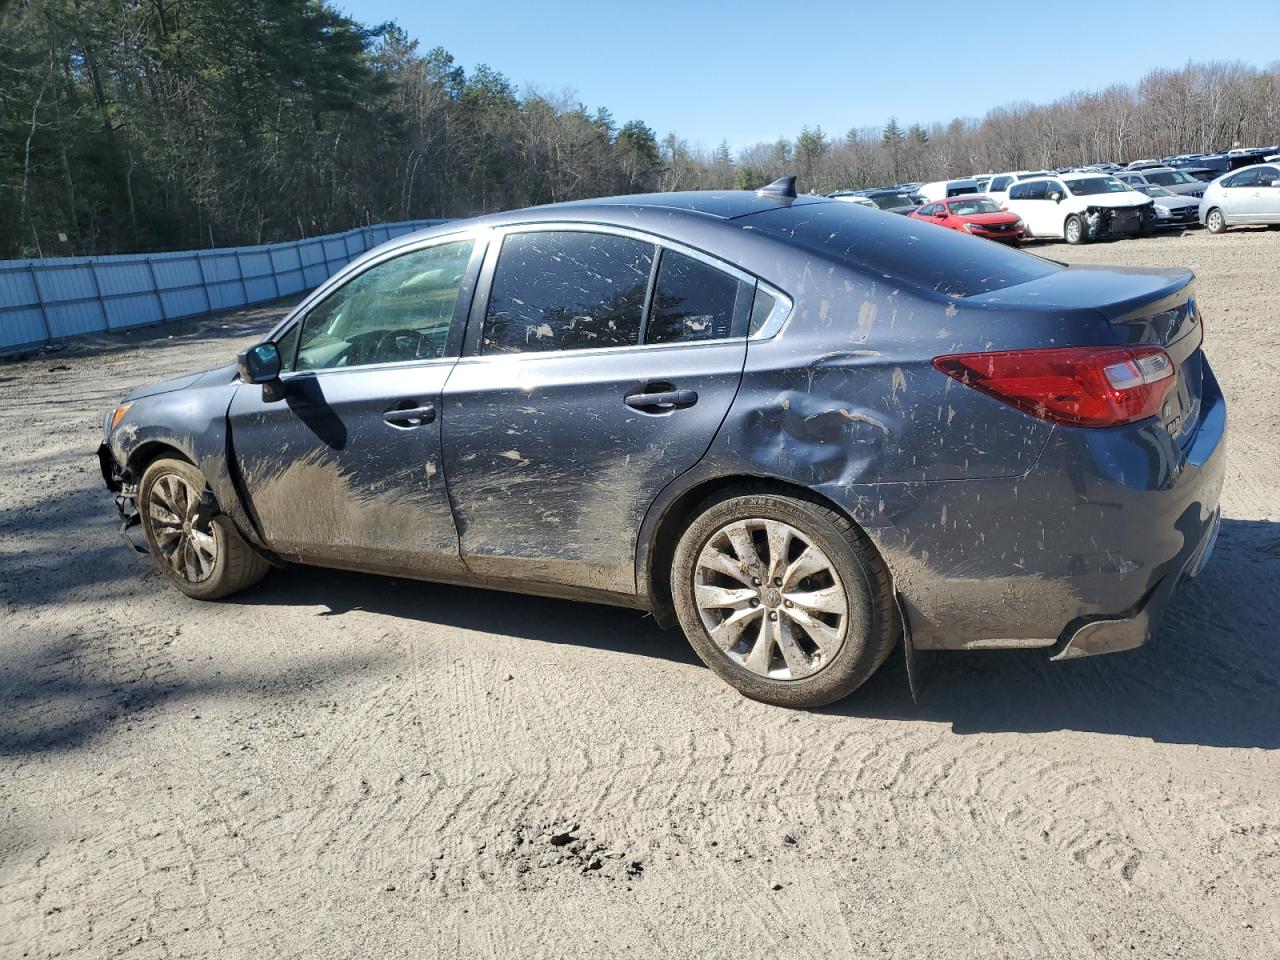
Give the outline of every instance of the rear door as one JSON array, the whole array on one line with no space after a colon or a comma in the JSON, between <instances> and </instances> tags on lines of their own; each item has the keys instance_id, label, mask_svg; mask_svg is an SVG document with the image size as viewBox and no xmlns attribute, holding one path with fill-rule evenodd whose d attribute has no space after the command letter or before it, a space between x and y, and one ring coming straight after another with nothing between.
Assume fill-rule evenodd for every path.
<instances>
[{"instance_id":1,"label":"rear door","mask_svg":"<svg viewBox=\"0 0 1280 960\"><path fill-rule=\"evenodd\" d=\"M444 465L460 533L462 558L473 573L489 577L570 585L625 594L634 593L637 530L649 505L666 484L694 465L706 452L737 391L746 354L746 332L755 286L753 279L696 251L659 244L654 238L630 231L577 224L508 228L492 241L469 322L464 353L443 390Z\"/></svg>"},{"instance_id":2,"label":"rear door","mask_svg":"<svg viewBox=\"0 0 1280 960\"><path fill-rule=\"evenodd\" d=\"M1221 181L1221 194L1220 205L1230 223L1236 224L1257 222L1258 214L1254 205L1256 201L1255 194L1259 191L1260 177L1257 169L1247 169L1233 175Z\"/></svg>"},{"instance_id":3,"label":"rear door","mask_svg":"<svg viewBox=\"0 0 1280 960\"><path fill-rule=\"evenodd\" d=\"M283 555L314 563L414 575L445 575L465 572L442 469L439 409L441 391L458 354L466 313L484 249L476 237L443 239L378 261L317 301L293 327L277 338L286 367L277 385L240 385L229 409L232 454L255 517L267 544Z\"/></svg>"},{"instance_id":4,"label":"rear door","mask_svg":"<svg viewBox=\"0 0 1280 960\"><path fill-rule=\"evenodd\" d=\"M1047 197L1051 181L1043 180L1028 180L1014 183L1010 189L1007 207L1021 217L1034 236L1039 237L1049 237L1062 236L1062 225L1059 220L1060 205Z\"/></svg>"},{"instance_id":5,"label":"rear door","mask_svg":"<svg viewBox=\"0 0 1280 960\"><path fill-rule=\"evenodd\" d=\"M1257 213L1257 222L1273 224L1280 223L1280 186L1272 185L1280 180L1280 168L1272 167L1261 167L1259 171L1259 181L1254 191L1254 202Z\"/></svg>"}]
</instances>

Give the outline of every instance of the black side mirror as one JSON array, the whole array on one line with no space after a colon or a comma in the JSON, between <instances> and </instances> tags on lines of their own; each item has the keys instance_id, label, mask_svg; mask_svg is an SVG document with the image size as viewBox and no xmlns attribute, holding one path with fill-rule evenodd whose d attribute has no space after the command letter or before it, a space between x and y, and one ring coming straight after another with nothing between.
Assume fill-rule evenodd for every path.
<instances>
[{"instance_id":1,"label":"black side mirror","mask_svg":"<svg viewBox=\"0 0 1280 960\"><path fill-rule=\"evenodd\" d=\"M274 342L267 341L256 345L240 353L237 359L240 379L245 383L256 384L266 384L276 381L279 377L282 367L279 349Z\"/></svg>"}]
</instances>

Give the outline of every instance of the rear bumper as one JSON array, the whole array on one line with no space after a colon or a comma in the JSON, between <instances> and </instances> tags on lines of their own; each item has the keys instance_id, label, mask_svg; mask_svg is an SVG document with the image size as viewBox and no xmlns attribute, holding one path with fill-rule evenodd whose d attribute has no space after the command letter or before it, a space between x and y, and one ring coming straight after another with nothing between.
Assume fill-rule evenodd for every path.
<instances>
[{"instance_id":1,"label":"rear bumper","mask_svg":"<svg viewBox=\"0 0 1280 960\"><path fill-rule=\"evenodd\" d=\"M1046 648L1058 659L1129 649L1147 642L1154 635L1179 584L1200 572L1211 554L1220 521L1219 502L1225 463L1227 417L1224 400L1206 362L1200 423L1192 440L1182 448L1156 420L1110 430L1056 429L1035 468L1017 480L980 480L913 485L888 495L882 486L876 493L885 503L880 526L868 526L894 576L915 647L922 649Z\"/></svg>"}]
</instances>

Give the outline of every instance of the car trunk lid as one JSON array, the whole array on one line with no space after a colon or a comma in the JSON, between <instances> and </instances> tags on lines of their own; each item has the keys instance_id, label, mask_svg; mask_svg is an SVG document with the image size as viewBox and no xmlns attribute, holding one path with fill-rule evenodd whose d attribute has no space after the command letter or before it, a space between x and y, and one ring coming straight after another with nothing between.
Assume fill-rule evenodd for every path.
<instances>
[{"instance_id":1,"label":"car trunk lid","mask_svg":"<svg viewBox=\"0 0 1280 960\"><path fill-rule=\"evenodd\" d=\"M1152 345L1164 348L1174 363L1177 379L1176 388L1170 391L1160 415L1171 435L1184 447L1193 438L1199 422L1203 379L1203 360L1200 347L1203 336L1202 320L1196 303L1193 272L1180 268L1134 268L1070 266L1045 277L971 298L971 303L999 303L1005 306L1063 310L1093 309L1102 315L1116 334L1117 342L1135 345Z\"/></svg>"}]
</instances>

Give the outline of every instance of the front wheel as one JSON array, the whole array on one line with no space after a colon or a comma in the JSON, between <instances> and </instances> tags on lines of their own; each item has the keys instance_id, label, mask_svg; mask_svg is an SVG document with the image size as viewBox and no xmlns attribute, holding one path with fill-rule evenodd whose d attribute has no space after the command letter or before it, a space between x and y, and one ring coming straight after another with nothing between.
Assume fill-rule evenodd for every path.
<instances>
[{"instance_id":1,"label":"front wheel","mask_svg":"<svg viewBox=\"0 0 1280 960\"><path fill-rule=\"evenodd\" d=\"M752 699L783 706L807 708L828 704L853 692L884 662L898 634L888 570L867 538L844 516L826 506L773 493L744 490L727 494L706 504L682 535L676 550L671 573L672 594L680 623L699 657L725 681Z\"/></svg>"},{"instance_id":2,"label":"front wheel","mask_svg":"<svg viewBox=\"0 0 1280 960\"><path fill-rule=\"evenodd\" d=\"M1084 224L1081 218L1075 215L1071 215L1066 219L1064 227L1064 235L1066 242L1072 245L1079 245L1085 242L1087 238Z\"/></svg>"},{"instance_id":3,"label":"front wheel","mask_svg":"<svg viewBox=\"0 0 1280 960\"><path fill-rule=\"evenodd\" d=\"M180 591L196 599L213 600L235 593L261 580L269 570L269 564L245 542L227 516L215 514L204 476L193 464L168 458L155 461L144 472L139 486L138 503L144 534L152 555L161 571Z\"/></svg>"},{"instance_id":4,"label":"front wheel","mask_svg":"<svg viewBox=\"0 0 1280 960\"><path fill-rule=\"evenodd\" d=\"M1205 222L1206 227L1211 234L1221 234L1227 232L1227 224L1221 210L1217 208L1213 208L1208 212Z\"/></svg>"}]
</instances>

